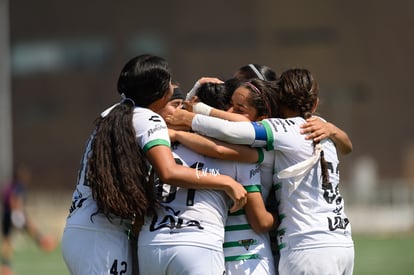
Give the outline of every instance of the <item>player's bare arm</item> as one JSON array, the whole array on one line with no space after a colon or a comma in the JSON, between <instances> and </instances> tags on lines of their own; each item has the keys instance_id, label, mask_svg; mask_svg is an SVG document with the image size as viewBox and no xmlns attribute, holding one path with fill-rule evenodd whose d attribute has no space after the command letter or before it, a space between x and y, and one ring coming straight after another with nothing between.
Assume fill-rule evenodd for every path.
<instances>
[{"instance_id":1,"label":"player's bare arm","mask_svg":"<svg viewBox=\"0 0 414 275\"><path fill-rule=\"evenodd\" d=\"M326 122L317 117L312 117L306 120L307 122L301 126L302 129L301 134L307 134L306 139L311 139L317 142L323 139L328 138L332 139L336 145L338 149L341 154L345 155L352 152L352 143L346 132L345 132L330 122Z\"/></svg>"},{"instance_id":2,"label":"player's bare arm","mask_svg":"<svg viewBox=\"0 0 414 275\"><path fill-rule=\"evenodd\" d=\"M243 145L239 145L227 143L219 140L199 135L199 134L182 131L169 130L170 136L171 141L177 141L189 148L201 154L211 157L227 160L232 160L244 162L254 163L258 162L259 158L259 154L256 149Z\"/></svg>"}]
</instances>

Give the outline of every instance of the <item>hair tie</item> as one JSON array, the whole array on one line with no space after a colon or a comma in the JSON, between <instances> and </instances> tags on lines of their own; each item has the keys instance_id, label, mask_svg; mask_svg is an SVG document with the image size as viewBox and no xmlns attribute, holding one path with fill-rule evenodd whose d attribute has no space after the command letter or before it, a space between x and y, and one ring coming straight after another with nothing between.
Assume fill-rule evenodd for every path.
<instances>
[{"instance_id":1,"label":"hair tie","mask_svg":"<svg viewBox=\"0 0 414 275\"><path fill-rule=\"evenodd\" d=\"M249 64L248 66L250 67L259 79L264 80L265 80L264 77L259 71L254 64Z\"/></svg>"},{"instance_id":2,"label":"hair tie","mask_svg":"<svg viewBox=\"0 0 414 275\"><path fill-rule=\"evenodd\" d=\"M121 99L122 99L120 103L122 103L120 104L128 102L132 103L132 106L136 106L135 101L133 99L126 97L126 96L123 92L121 95Z\"/></svg>"}]
</instances>

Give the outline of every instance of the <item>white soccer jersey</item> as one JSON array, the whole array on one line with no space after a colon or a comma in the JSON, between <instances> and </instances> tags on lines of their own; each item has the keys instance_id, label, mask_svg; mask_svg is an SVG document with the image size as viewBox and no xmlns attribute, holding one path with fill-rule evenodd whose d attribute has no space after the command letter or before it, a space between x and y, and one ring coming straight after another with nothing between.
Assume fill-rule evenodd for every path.
<instances>
[{"instance_id":1,"label":"white soccer jersey","mask_svg":"<svg viewBox=\"0 0 414 275\"><path fill-rule=\"evenodd\" d=\"M231 266L233 261L234 263L239 261L265 259L271 260L272 258L270 247L266 245L268 242L268 234L258 234L254 232L248 222L244 209L242 209L234 213L230 213L226 222L225 233L224 253L227 267ZM253 180L248 184L244 184L245 188L248 192L261 192L262 188L260 184L260 170L259 165L254 165L252 170L250 165L250 176ZM254 266L252 264L249 270L254 270ZM250 265L247 261L244 265ZM252 272L251 274L261 274ZM265 191L268 193L269 190Z\"/></svg>"},{"instance_id":2,"label":"white soccer jersey","mask_svg":"<svg viewBox=\"0 0 414 275\"><path fill-rule=\"evenodd\" d=\"M255 232L248 223L244 209L235 213L229 214L226 225L224 249L227 272L230 274L239 274L241 269L246 274L275 274L273 259L268 233L259 234ZM246 186L247 192L261 192L264 202L272 189L273 181L273 169L274 155L273 151L263 151L260 155L260 166L258 167L257 174L260 174L260 182L258 179L254 185ZM237 139L237 133L243 127L240 127L232 132ZM254 142L254 136L245 139ZM226 134L220 136L225 139ZM248 121L246 125L252 125ZM224 120L217 119L219 122ZM214 123L208 125L216 125ZM209 119L212 117L206 117Z\"/></svg>"},{"instance_id":3,"label":"white soccer jersey","mask_svg":"<svg viewBox=\"0 0 414 275\"><path fill-rule=\"evenodd\" d=\"M139 246L154 245L183 245L198 246L221 251L223 250L224 232L224 226L231 201L223 191L209 190L197 190L171 186L167 184L157 181L156 186L164 208L159 210L156 217L147 220L142 229L139 238ZM242 184L251 185L256 179L252 171L256 165L248 164L242 164L206 157L194 152L182 145L175 145L173 148L173 153L176 163L196 169L195 173L200 177L208 175L227 175L232 177Z\"/></svg>"},{"instance_id":4,"label":"white soccer jersey","mask_svg":"<svg viewBox=\"0 0 414 275\"><path fill-rule=\"evenodd\" d=\"M102 214L91 215L95 213L97 209L96 201L92 198L92 193L86 178L87 170L87 162L90 152L91 141L95 133L93 133L87 144L80 166L78 178L78 183L72 197L72 202L66 223L66 227L93 228L97 230L108 228L120 231L127 231L129 224L116 217L111 222ZM157 114L146 108L135 107L133 117L133 122L139 146L145 151L154 146L159 145L164 145L169 146L170 142L167 127L164 120Z\"/></svg>"},{"instance_id":5,"label":"white soccer jersey","mask_svg":"<svg viewBox=\"0 0 414 275\"><path fill-rule=\"evenodd\" d=\"M74 192L70 209L62 239L62 251L63 257L68 268L73 274L131 274L132 265L132 260L127 232L130 226L130 222L121 219L114 216L110 222L102 213L96 213L97 209L96 201L92 197L92 193L87 180L87 163L91 148L91 141L94 136L93 132L88 142L82 159L78 177L78 183ZM139 146L145 151L153 146L160 145L164 145L169 146L170 142L166 125L163 119L157 114L148 109L138 107L134 109L133 118L133 122ZM109 113L112 108L109 108L101 115L104 116Z\"/></svg>"},{"instance_id":6,"label":"white soccer jersey","mask_svg":"<svg viewBox=\"0 0 414 275\"><path fill-rule=\"evenodd\" d=\"M295 178L279 179L277 173L284 169L302 161L309 159L314 153L314 147L311 140L305 140L304 136L300 134L300 126L306 122L303 118L298 117L286 119L266 119L262 121L267 134L268 149L275 149L275 168L276 198L280 200L279 213L282 218L278 229L280 249L300 249L333 246L341 246L348 247L353 245L351 234L351 226L344 210L344 201L339 191L339 161L334 143L329 139L321 141L329 173L329 187L322 187L320 161L313 166L305 177L301 179L296 190L291 192Z\"/></svg>"},{"instance_id":7,"label":"white soccer jersey","mask_svg":"<svg viewBox=\"0 0 414 275\"><path fill-rule=\"evenodd\" d=\"M182 273L189 274L195 273L200 274L211 274L213 268L216 274L222 274L224 270L223 245L225 236L224 227L231 201L223 191L199 189L195 190L172 186L156 180L156 187L163 207L157 211L157 215L151 219L147 218L140 232L138 243L138 252L140 260L140 269L145 271L149 274L166 274L175 269L180 269ZM257 166L251 164L226 161L207 157L194 152L182 145L173 145L173 155L178 164L194 168L198 177L221 175L228 175L244 185L249 186L256 184L259 180L259 174L255 174ZM211 267L211 263L215 262L215 257L210 251L215 251L221 255L222 269L217 266ZM187 255L189 250L193 251L186 261L182 262L180 255ZM160 251L157 257L147 258L148 253L156 254ZM197 261L202 261L195 269L191 267ZM196 248L203 248L203 250L195 249Z\"/></svg>"},{"instance_id":8,"label":"white soccer jersey","mask_svg":"<svg viewBox=\"0 0 414 275\"><path fill-rule=\"evenodd\" d=\"M281 180L276 176L274 180L278 190L276 196L280 200L279 211L281 222L279 229L279 244L281 249L287 248L291 249L295 248L299 249L328 246L353 246L349 221L344 212L344 203L338 187L339 181L339 163L335 147L332 141L328 139L322 141L325 158L328 163L330 188L322 188L320 162L316 163L309 173L305 176L298 186L297 190L290 194L291 187L295 179L291 178ZM300 117L285 119L266 119L260 122L231 122L201 115L196 115L192 123L193 129L207 135L233 143L244 144L249 144L253 146L264 146L269 150L275 150L275 158L274 165L275 175L282 170L292 165L308 159L312 156L314 148L311 140L305 140L304 136L300 134L300 126L306 121Z\"/></svg>"}]
</instances>

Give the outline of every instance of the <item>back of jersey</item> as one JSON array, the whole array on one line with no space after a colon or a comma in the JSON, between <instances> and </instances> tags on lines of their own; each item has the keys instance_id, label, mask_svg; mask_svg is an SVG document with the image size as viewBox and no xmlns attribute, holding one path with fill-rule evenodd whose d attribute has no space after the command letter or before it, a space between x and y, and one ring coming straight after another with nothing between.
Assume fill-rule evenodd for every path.
<instances>
[{"instance_id":1,"label":"back of jersey","mask_svg":"<svg viewBox=\"0 0 414 275\"><path fill-rule=\"evenodd\" d=\"M156 178L155 184L159 198L162 204L162 208L157 212L157 216L147 220L141 231L138 245L190 245L199 246L221 251L224 238L224 225L229 207L230 203L229 199L223 191L200 189L188 189L170 185L163 182ZM211 176L225 174L234 177L235 173L233 165L224 166L225 162L205 157L181 145L175 145L173 148L173 155L177 164L193 168L198 177Z\"/></svg>"}]
</instances>

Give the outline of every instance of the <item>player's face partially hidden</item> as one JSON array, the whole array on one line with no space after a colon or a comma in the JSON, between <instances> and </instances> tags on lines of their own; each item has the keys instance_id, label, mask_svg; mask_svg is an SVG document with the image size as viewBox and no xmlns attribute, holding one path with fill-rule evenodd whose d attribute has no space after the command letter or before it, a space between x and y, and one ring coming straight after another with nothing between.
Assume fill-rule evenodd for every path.
<instances>
[{"instance_id":1,"label":"player's face partially hidden","mask_svg":"<svg viewBox=\"0 0 414 275\"><path fill-rule=\"evenodd\" d=\"M251 120L251 121L255 121L257 118L257 110L254 106L250 104L249 100L250 96L250 92L247 88L243 87L238 87L234 92L231 99L231 107L228 112L231 112L241 114L245 116Z\"/></svg>"},{"instance_id":2,"label":"player's face partially hidden","mask_svg":"<svg viewBox=\"0 0 414 275\"><path fill-rule=\"evenodd\" d=\"M176 109L181 108L183 104L183 100L181 99L175 99L170 101L161 109L160 109L158 113L165 119L167 115L172 115Z\"/></svg>"},{"instance_id":3,"label":"player's face partially hidden","mask_svg":"<svg viewBox=\"0 0 414 275\"><path fill-rule=\"evenodd\" d=\"M170 82L168 90L166 92L163 97L155 101L148 106L148 108L157 113L159 113L161 109L163 109L170 100L173 94L173 87L171 83L172 82Z\"/></svg>"}]
</instances>

